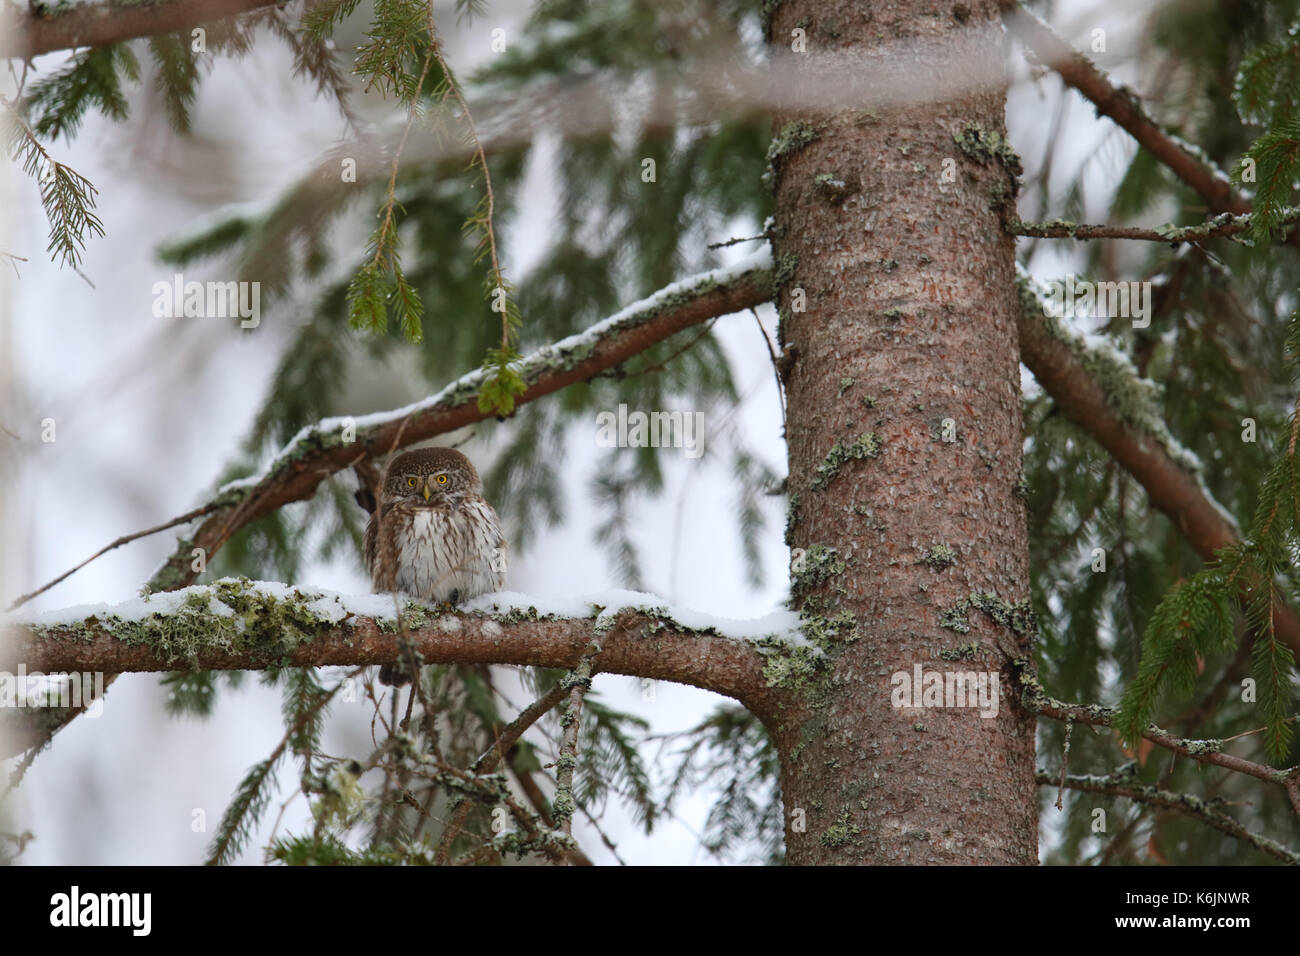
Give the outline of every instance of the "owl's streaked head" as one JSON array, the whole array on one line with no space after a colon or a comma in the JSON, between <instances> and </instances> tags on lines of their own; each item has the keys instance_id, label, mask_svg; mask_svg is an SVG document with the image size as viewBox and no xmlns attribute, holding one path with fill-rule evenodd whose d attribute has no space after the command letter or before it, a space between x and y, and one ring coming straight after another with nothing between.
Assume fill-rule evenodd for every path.
<instances>
[{"instance_id":1,"label":"owl's streaked head","mask_svg":"<svg viewBox=\"0 0 1300 956\"><path fill-rule=\"evenodd\" d=\"M473 465L467 457L455 449L440 447L416 449L398 456L389 464L382 498L386 502L404 501L408 504L434 506L446 502L455 503L466 496L481 494L481 482Z\"/></svg>"}]
</instances>

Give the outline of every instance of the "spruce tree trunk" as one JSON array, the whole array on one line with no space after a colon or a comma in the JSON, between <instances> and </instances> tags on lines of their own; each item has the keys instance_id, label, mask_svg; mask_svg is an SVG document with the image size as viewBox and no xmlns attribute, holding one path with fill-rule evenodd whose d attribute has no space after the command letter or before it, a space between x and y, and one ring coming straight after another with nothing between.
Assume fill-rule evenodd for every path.
<instances>
[{"instance_id":1,"label":"spruce tree trunk","mask_svg":"<svg viewBox=\"0 0 1300 956\"><path fill-rule=\"evenodd\" d=\"M793 30L804 29L808 53L789 55L805 77L823 69L830 54L874 70L884 64L915 101L894 107L864 100L832 82L845 99L816 113L799 106L777 116L773 161L776 212L774 233L788 408L793 593L811 638L828 652L819 671L782 674L795 703L766 719L780 749L789 863L1036 864L1035 719L1021 709L1009 662L1030 652L1026 514L1020 494L1022 442L1013 239L1002 229L1001 214L1013 210L1016 161L1003 142L1005 91L1001 26L993 0L953 4L919 0L864 4L851 0L786 0L771 17L772 48L790 50ZM997 716L985 719L972 707L895 708L893 674L914 675L916 664L928 672L1000 672Z\"/></svg>"}]
</instances>

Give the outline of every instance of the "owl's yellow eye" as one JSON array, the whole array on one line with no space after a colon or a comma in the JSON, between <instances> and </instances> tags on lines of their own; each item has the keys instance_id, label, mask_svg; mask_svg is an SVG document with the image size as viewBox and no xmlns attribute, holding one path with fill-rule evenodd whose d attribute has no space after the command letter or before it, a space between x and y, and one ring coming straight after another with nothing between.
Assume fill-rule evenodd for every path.
<instances>
[{"instance_id":1,"label":"owl's yellow eye","mask_svg":"<svg viewBox=\"0 0 1300 956\"><path fill-rule=\"evenodd\" d=\"M413 488L417 485L417 479L414 477L408 477L406 480L407 486Z\"/></svg>"},{"instance_id":2,"label":"owl's yellow eye","mask_svg":"<svg viewBox=\"0 0 1300 956\"><path fill-rule=\"evenodd\" d=\"M448 480L447 474L439 474L437 477L437 482L440 484L446 484Z\"/></svg>"}]
</instances>

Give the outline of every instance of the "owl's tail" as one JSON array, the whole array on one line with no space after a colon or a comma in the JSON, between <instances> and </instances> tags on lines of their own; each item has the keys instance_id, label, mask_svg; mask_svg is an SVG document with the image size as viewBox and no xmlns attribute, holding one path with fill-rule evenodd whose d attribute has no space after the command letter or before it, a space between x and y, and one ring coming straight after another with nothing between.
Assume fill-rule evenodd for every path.
<instances>
[{"instance_id":1,"label":"owl's tail","mask_svg":"<svg viewBox=\"0 0 1300 956\"><path fill-rule=\"evenodd\" d=\"M424 662L418 653L407 641L403 640L399 642L399 657L397 661L381 665L378 677L381 684L394 687L399 687L410 683Z\"/></svg>"},{"instance_id":2,"label":"owl's tail","mask_svg":"<svg viewBox=\"0 0 1300 956\"><path fill-rule=\"evenodd\" d=\"M378 676L379 682L387 686L398 687L411 683L412 676L403 661L398 663L381 665Z\"/></svg>"}]
</instances>

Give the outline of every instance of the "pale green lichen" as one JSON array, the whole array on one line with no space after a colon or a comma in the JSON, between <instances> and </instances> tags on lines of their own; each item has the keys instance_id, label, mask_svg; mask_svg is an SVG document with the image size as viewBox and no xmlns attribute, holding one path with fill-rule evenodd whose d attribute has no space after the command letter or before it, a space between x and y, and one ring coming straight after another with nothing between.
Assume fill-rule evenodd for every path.
<instances>
[{"instance_id":1,"label":"pale green lichen","mask_svg":"<svg viewBox=\"0 0 1300 956\"><path fill-rule=\"evenodd\" d=\"M807 548L801 560L791 574L792 587L796 592L812 589L841 574L846 570L846 562L839 557L836 548L815 544Z\"/></svg>"},{"instance_id":2,"label":"pale green lichen","mask_svg":"<svg viewBox=\"0 0 1300 956\"><path fill-rule=\"evenodd\" d=\"M917 563L925 565L935 570L942 570L957 563L957 554L952 548L945 544L939 543L927 549Z\"/></svg>"},{"instance_id":3,"label":"pale green lichen","mask_svg":"<svg viewBox=\"0 0 1300 956\"><path fill-rule=\"evenodd\" d=\"M216 651L247 657L251 662L264 665L280 661L319 630L325 619L309 607L312 596L299 591L284 599L266 593L245 579L223 579L206 590L187 595L180 604L168 610L129 621L113 614L66 625L28 627L38 639L84 640L96 633L106 632L130 646L148 646L168 665L182 664L196 669L205 653Z\"/></svg>"},{"instance_id":4,"label":"pale green lichen","mask_svg":"<svg viewBox=\"0 0 1300 956\"><path fill-rule=\"evenodd\" d=\"M801 631L806 639L825 651L836 643L848 644L858 640L856 625L856 617L849 610L842 610L836 614L827 616L813 613L805 613L801 618Z\"/></svg>"},{"instance_id":5,"label":"pale green lichen","mask_svg":"<svg viewBox=\"0 0 1300 956\"><path fill-rule=\"evenodd\" d=\"M854 460L862 460L878 457L881 441L875 433L868 432L861 435L849 445L837 441L819 465L810 487L814 490L823 489L833 481L845 463Z\"/></svg>"},{"instance_id":6,"label":"pale green lichen","mask_svg":"<svg viewBox=\"0 0 1300 956\"><path fill-rule=\"evenodd\" d=\"M834 849L843 847L854 843L853 837L860 832L860 828L851 821L848 810L843 810L840 815L837 822L828 827L820 836L819 841L823 847Z\"/></svg>"},{"instance_id":7,"label":"pale green lichen","mask_svg":"<svg viewBox=\"0 0 1300 956\"><path fill-rule=\"evenodd\" d=\"M832 206L839 206L848 198L858 192L858 188L855 182L829 173L816 174L813 182L815 191Z\"/></svg>"},{"instance_id":8,"label":"pale green lichen","mask_svg":"<svg viewBox=\"0 0 1300 956\"><path fill-rule=\"evenodd\" d=\"M792 493L789 497L789 503L787 513L787 517L784 534L784 540L787 547L793 547L793 531L799 520L799 515L800 497L798 493Z\"/></svg>"},{"instance_id":9,"label":"pale green lichen","mask_svg":"<svg viewBox=\"0 0 1300 956\"><path fill-rule=\"evenodd\" d=\"M826 659L818 649L810 646L796 645L776 637L759 638L755 643L764 655L763 676L767 686L807 693L816 690L827 668Z\"/></svg>"},{"instance_id":10,"label":"pale green lichen","mask_svg":"<svg viewBox=\"0 0 1300 956\"><path fill-rule=\"evenodd\" d=\"M997 162L1016 179L1023 174L1023 168L1019 156L1002 134L995 130L990 130L977 123L972 122L964 125L961 131L954 135L954 142L965 155L982 164Z\"/></svg>"},{"instance_id":11,"label":"pale green lichen","mask_svg":"<svg viewBox=\"0 0 1300 956\"><path fill-rule=\"evenodd\" d=\"M1033 637L1037 632L1036 622L1031 603L1028 599L1015 603L1011 603L990 592L973 593L968 597L957 602L942 613L940 620L940 626L958 633L969 633L971 628L968 617L970 610L980 610L995 622L1019 635Z\"/></svg>"},{"instance_id":12,"label":"pale green lichen","mask_svg":"<svg viewBox=\"0 0 1300 956\"><path fill-rule=\"evenodd\" d=\"M773 273L773 285L777 288L782 288L794 280L798 266L798 256L787 253L777 257Z\"/></svg>"},{"instance_id":13,"label":"pale green lichen","mask_svg":"<svg viewBox=\"0 0 1300 956\"><path fill-rule=\"evenodd\" d=\"M763 176L770 186L775 187L784 164L790 155L815 141L819 134L817 129L811 124L804 121L793 121L785 124L770 142L767 154L767 169Z\"/></svg>"}]
</instances>

